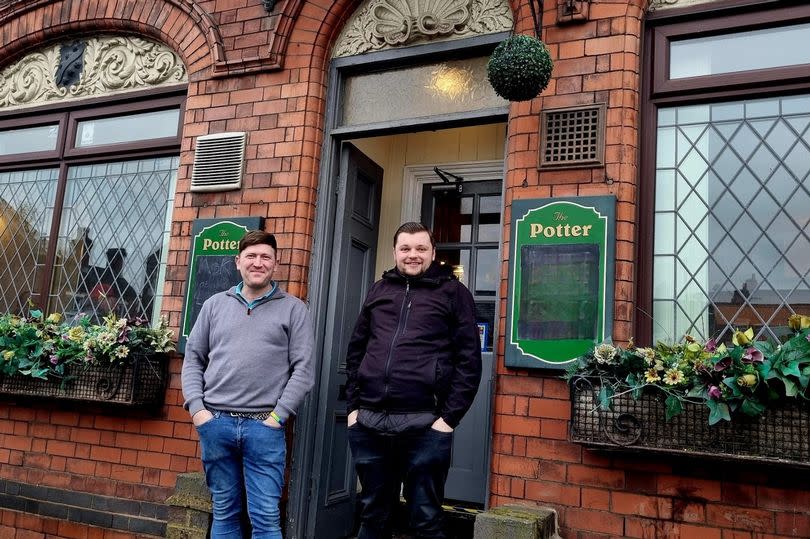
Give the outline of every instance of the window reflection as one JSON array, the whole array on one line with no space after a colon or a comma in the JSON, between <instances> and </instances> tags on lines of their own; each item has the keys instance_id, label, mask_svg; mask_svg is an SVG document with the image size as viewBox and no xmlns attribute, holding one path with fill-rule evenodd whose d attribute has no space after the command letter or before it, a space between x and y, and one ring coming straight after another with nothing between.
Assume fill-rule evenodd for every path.
<instances>
[{"instance_id":1,"label":"window reflection","mask_svg":"<svg viewBox=\"0 0 810 539\"><path fill-rule=\"evenodd\" d=\"M705 339L712 337L729 340L732 328L752 326L764 338L778 338L784 333L787 317L793 312L810 312L810 240L807 233L810 216L810 144L803 133L810 120L810 99L806 96L741 101L662 110L661 118L667 119L669 136L658 137L657 190L655 229L654 339L671 339L687 333Z\"/></svg>"},{"instance_id":2,"label":"window reflection","mask_svg":"<svg viewBox=\"0 0 810 539\"><path fill-rule=\"evenodd\" d=\"M476 294L495 295L499 270L498 251L495 247L494 249L478 249L476 255L477 258L476 263L475 290Z\"/></svg>"},{"instance_id":3,"label":"window reflection","mask_svg":"<svg viewBox=\"0 0 810 539\"><path fill-rule=\"evenodd\" d=\"M454 274L464 285L469 287L470 252L466 249L438 249L436 255L436 260L441 264L451 266Z\"/></svg>"},{"instance_id":4,"label":"window reflection","mask_svg":"<svg viewBox=\"0 0 810 539\"><path fill-rule=\"evenodd\" d=\"M37 288L45 263L57 183L58 169L43 169L20 172L10 172L0 173L0 312L22 314L27 314L29 299Z\"/></svg>"},{"instance_id":5,"label":"window reflection","mask_svg":"<svg viewBox=\"0 0 810 539\"><path fill-rule=\"evenodd\" d=\"M435 194L434 219L435 226L433 231L435 239L439 243L471 242L473 197L467 196L460 196L453 192L439 192Z\"/></svg>"},{"instance_id":6,"label":"window reflection","mask_svg":"<svg viewBox=\"0 0 810 539\"><path fill-rule=\"evenodd\" d=\"M501 224L501 197L499 196L483 196L479 198L479 215L478 242L499 242L502 230Z\"/></svg>"},{"instance_id":7,"label":"window reflection","mask_svg":"<svg viewBox=\"0 0 810 539\"><path fill-rule=\"evenodd\" d=\"M810 63L810 50L804 45L810 38L810 24L801 24L785 27L764 29L673 41L670 46L670 77L674 79L803 64Z\"/></svg>"},{"instance_id":8,"label":"window reflection","mask_svg":"<svg viewBox=\"0 0 810 539\"><path fill-rule=\"evenodd\" d=\"M70 318L87 316L94 322L100 322L106 315L153 320L159 311L157 284L165 262L169 217L173 198L172 187L179 159L172 157L71 167L69 173L58 247L60 258L55 267L51 298L52 311L62 311Z\"/></svg>"},{"instance_id":9,"label":"window reflection","mask_svg":"<svg viewBox=\"0 0 810 539\"><path fill-rule=\"evenodd\" d=\"M87 147L118 143L138 141L177 136L179 121L179 109L163 110L107 118L79 121L77 126L76 147Z\"/></svg>"},{"instance_id":10,"label":"window reflection","mask_svg":"<svg viewBox=\"0 0 810 539\"><path fill-rule=\"evenodd\" d=\"M56 150L58 133L58 124L41 126L0 131L0 155L7 155Z\"/></svg>"}]
</instances>

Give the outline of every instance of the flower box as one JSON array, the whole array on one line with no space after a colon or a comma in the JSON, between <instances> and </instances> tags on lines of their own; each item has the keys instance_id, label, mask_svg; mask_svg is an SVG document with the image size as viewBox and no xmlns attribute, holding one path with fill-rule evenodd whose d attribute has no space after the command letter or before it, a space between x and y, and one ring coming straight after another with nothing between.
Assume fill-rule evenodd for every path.
<instances>
[{"instance_id":1,"label":"flower box","mask_svg":"<svg viewBox=\"0 0 810 539\"><path fill-rule=\"evenodd\" d=\"M124 363L103 365L93 364L85 365L73 364L66 371L66 375L63 379L51 377L44 379L18 374L0 376L0 397L6 398L13 397L29 399L38 399L42 398L89 402L102 402L120 405L148 407L162 405L164 397L168 373L167 368L168 359L166 354L158 354L144 355L133 355Z\"/></svg>"},{"instance_id":2,"label":"flower box","mask_svg":"<svg viewBox=\"0 0 810 539\"><path fill-rule=\"evenodd\" d=\"M732 420L709 425L709 408L702 404L685 403L682 412L667 421L664 395L645 391L636 401L630 393L616 394L611 399L611 410L601 409L599 396L600 388L598 379L576 376L570 379L571 399L570 441L601 449L640 451L725 458L788 464L796 466L810 467L810 405L807 401L787 400L768 408L763 414L753 417L739 414Z\"/></svg>"}]
</instances>

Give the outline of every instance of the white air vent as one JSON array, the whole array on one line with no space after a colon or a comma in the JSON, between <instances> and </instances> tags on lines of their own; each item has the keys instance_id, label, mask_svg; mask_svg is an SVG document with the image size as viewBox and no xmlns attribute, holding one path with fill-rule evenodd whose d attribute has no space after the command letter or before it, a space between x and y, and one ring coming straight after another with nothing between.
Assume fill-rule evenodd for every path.
<instances>
[{"instance_id":1,"label":"white air vent","mask_svg":"<svg viewBox=\"0 0 810 539\"><path fill-rule=\"evenodd\" d=\"M233 132L199 136L197 140L190 191L195 192L203 192L231 190L240 188L244 169L244 161L246 138L246 132Z\"/></svg>"}]
</instances>

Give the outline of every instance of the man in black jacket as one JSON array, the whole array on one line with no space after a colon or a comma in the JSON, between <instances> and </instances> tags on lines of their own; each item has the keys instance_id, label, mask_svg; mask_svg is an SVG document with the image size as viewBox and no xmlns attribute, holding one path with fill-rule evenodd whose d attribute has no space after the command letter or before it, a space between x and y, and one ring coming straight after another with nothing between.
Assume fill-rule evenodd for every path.
<instances>
[{"instance_id":1,"label":"man in black jacket","mask_svg":"<svg viewBox=\"0 0 810 539\"><path fill-rule=\"evenodd\" d=\"M481 378L481 354L472 295L452 274L451 268L435 262L435 242L429 230L421 223L404 223L394 235L395 268L386 272L370 289L349 344L347 358L348 383L347 390L349 441L361 487L361 524L358 539L391 538L391 519L403 483L410 524L419 538L443 538L441 505L451 458L452 432L472 404Z\"/></svg>"}]
</instances>

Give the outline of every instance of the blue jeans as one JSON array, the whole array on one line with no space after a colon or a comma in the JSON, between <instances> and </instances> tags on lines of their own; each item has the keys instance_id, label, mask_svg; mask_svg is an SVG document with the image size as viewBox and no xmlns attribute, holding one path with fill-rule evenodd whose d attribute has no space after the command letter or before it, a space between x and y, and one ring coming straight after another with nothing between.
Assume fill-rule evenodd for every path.
<instances>
[{"instance_id":1,"label":"blue jeans","mask_svg":"<svg viewBox=\"0 0 810 539\"><path fill-rule=\"evenodd\" d=\"M280 523L279 502L282 492L286 459L286 445L284 429L270 427L255 419L231 416L226 413L214 412L214 418L197 427L207 483L212 495L213 507L213 522L211 530L211 539L242 539L241 516L244 490L247 498L247 510L253 530L252 539L282 539Z\"/></svg>"},{"instance_id":2,"label":"blue jeans","mask_svg":"<svg viewBox=\"0 0 810 539\"><path fill-rule=\"evenodd\" d=\"M404 485L403 492L406 502L409 524L418 538L444 539L442 512L445 485L451 461L453 434L440 432L428 427L417 431L394 434L381 433L357 423L348 428L349 443L362 489L359 495L361 523L357 539L390 539L392 535L392 522L395 509L399 502L400 485Z\"/></svg>"}]
</instances>

